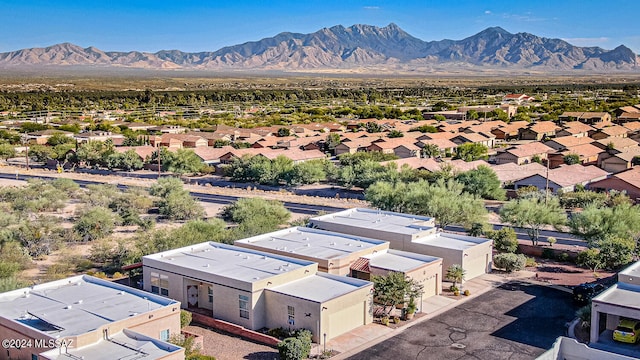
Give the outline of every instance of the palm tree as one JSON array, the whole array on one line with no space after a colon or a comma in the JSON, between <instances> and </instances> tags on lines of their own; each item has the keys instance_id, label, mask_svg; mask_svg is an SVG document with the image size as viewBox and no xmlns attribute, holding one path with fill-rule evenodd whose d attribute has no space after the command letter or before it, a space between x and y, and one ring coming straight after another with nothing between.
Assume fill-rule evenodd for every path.
<instances>
[{"instance_id":1,"label":"palm tree","mask_svg":"<svg viewBox=\"0 0 640 360\"><path fill-rule=\"evenodd\" d=\"M454 289L459 281L461 283L464 279L466 271L463 269L461 265L457 264L453 264L447 268L446 277L449 280L453 281L452 289L453 287Z\"/></svg>"}]
</instances>

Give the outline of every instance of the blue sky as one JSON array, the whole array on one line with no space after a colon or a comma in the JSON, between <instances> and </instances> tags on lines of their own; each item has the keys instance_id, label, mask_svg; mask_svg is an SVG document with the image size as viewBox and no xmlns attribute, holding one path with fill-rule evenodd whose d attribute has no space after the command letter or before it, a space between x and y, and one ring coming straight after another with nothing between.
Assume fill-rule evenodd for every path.
<instances>
[{"instance_id":1,"label":"blue sky","mask_svg":"<svg viewBox=\"0 0 640 360\"><path fill-rule=\"evenodd\" d=\"M544 37L564 39L577 46L599 46L610 50L623 43L636 52L640 53L640 27L638 20L640 0L558 0L508 1L468 0L464 1L424 0L407 1L399 0L299 0L295 1L221 0L154 0L54 0L0 0L0 52L36 47L42 47L64 42L70 42L84 47L93 46L106 51L155 51L173 49L192 52L217 50L222 47L270 37L284 31L308 33L336 25L364 24L385 26L393 22L412 35L423 40L462 39L491 26L499 26L512 33L527 32Z\"/></svg>"}]
</instances>

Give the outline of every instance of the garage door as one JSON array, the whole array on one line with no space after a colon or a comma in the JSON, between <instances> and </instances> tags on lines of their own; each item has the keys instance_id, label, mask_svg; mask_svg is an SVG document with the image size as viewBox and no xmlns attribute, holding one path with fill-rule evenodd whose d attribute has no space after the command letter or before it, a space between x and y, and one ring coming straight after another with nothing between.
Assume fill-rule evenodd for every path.
<instances>
[{"instance_id":1,"label":"garage door","mask_svg":"<svg viewBox=\"0 0 640 360\"><path fill-rule=\"evenodd\" d=\"M438 295L437 292L437 284L439 280L437 274L435 274L435 276L431 278L424 281L424 292L423 297L426 298L431 296Z\"/></svg>"},{"instance_id":2,"label":"garage door","mask_svg":"<svg viewBox=\"0 0 640 360\"><path fill-rule=\"evenodd\" d=\"M364 324L365 304L364 302L339 310L338 312L334 313L329 316L329 333L327 334L328 338L333 338L356 328Z\"/></svg>"}]
</instances>

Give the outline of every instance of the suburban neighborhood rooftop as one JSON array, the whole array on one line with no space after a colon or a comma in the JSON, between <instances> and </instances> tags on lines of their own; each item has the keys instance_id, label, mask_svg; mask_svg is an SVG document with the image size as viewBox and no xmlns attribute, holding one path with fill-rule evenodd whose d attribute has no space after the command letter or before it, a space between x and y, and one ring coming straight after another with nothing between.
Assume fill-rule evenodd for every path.
<instances>
[{"instance_id":1,"label":"suburban neighborhood rooftop","mask_svg":"<svg viewBox=\"0 0 640 360\"><path fill-rule=\"evenodd\" d=\"M284 251L294 254L302 255L319 259L334 259L349 255L349 254L380 245L385 243L384 241L355 236L315 229L302 227L295 227L236 241L236 243L245 243L271 250Z\"/></svg>"},{"instance_id":2,"label":"suburban neighborhood rooftop","mask_svg":"<svg viewBox=\"0 0 640 360\"><path fill-rule=\"evenodd\" d=\"M478 244L490 241L490 239L487 239L455 234L442 232L439 232L432 234L413 240L413 242L432 246L450 249L463 250L470 248Z\"/></svg>"},{"instance_id":3,"label":"suburban neighborhood rooftop","mask_svg":"<svg viewBox=\"0 0 640 360\"><path fill-rule=\"evenodd\" d=\"M143 257L143 262L147 260L160 262L166 265L172 264L183 269L189 269L206 274L215 274L219 276L251 283L289 271L314 264L313 262L301 260L243 248L235 246L211 242L203 243L163 252Z\"/></svg>"},{"instance_id":4,"label":"suburban neighborhood rooftop","mask_svg":"<svg viewBox=\"0 0 640 360\"><path fill-rule=\"evenodd\" d=\"M364 257L369 259L369 265L373 267L389 270L391 271L404 272L410 271L433 262L442 260L441 258L430 256L395 250L387 250L386 252L378 253L365 256Z\"/></svg>"},{"instance_id":5,"label":"suburban neighborhood rooftop","mask_svg":"<svg viewBox=\"0 0 640 360\"><path fill-rule=\"evenodd\" d=\"M173 300L86 275L83 275L7 292L0 295L0 316L30 327L41 332L54 336L72 336L86 333L106 324L157 309L177 302Z\"/></svg>"},{"instance_id":6,"label":"suburban neighborhood rooftop","mask_svg":"<svg viewBox=\"0 0 640 360\"><path fill-rule=\"evenodd\" d=\"M268 290L320 303L328 301L364 287L372 286L372 282L358 279L318 272L312 276L308 276L270 289Z\"/></svg>"},{"instance_id":7,"label":"suburban neighborhood rooftop","mask_svg":"<svg viewBox=\"0 0 640 360\"><path fill-rule=\"evenodd\" d=\"M344 211L312 218L311 220L324 221L337 224L345 224L354 227L373 229L379 229L383 231L410 235L419 234L425 231L432 231L434 226L434 219L429 217L391 212L385 211L360 208L352 208Z\"/></svg>"}]
</instances>

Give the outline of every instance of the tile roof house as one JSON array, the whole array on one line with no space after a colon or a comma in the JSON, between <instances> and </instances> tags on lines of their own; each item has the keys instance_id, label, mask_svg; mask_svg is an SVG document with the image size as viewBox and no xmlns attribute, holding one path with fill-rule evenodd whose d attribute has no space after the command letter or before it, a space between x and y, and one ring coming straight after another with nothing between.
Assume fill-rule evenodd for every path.
<instances>
[{"instance_id":1,"label":"tile roof house","mask_svg":"<svg viewBox=\"0 0 640 360\"><path fill-rule=\"evenodd\" d=\"M155 153L157 148L150 146L146 145L148 146L125 146L115 147L114 150L119 153L124 153L128 151L133 150L139 157L142 161L146 161L147 158L150 158L153 153Z\"/></svg>"},{"instance_id":2,"label":"tile roof house","mask_svg":"<svg viewBox=\"0 0 640 360\"><path fill-rule=\"evenodd\" d=\"M490 131L497 139L506 140L517 139L519 135L519 130L529 125L528 121L515 121L500 127L495 128Z\"/></svg>"},{"instance_id":3,"label":"tile roof house","mask_svg":"<svg viewBox=\"0 0 640 360\"><path fill-rule=\"evenodd\" d=\"M547 169L544 165L534 162L526 164L520 165L510 162L497 165L492 165L491 167L503 185L509 185L518 180L531 176L535 174L544 175Z\"/></svg>"},{"instance_id":4,"label":"tile roof house","mask_svg":"<svg viewBox=\"0 0 640 360\"><path fill-rule=\"evenodd\" d=\"M567 155L574 154L579 156L579 163L583 165L596 165L599 157L603 150L597 147L590 143L567 147L560 152L552 154L549 154L550 167L554 168L563 164L564 162L564 157Z\"/></svg>"},{"instance_id":5,"label":"tile roof house","mask_svg":"<svg viewBox=\"0 0 640 360\"><path fill-rule=\"evenodd\" d=\"M74 137L79 143L83 143L91 141L99 141L103 142L109 140L116 146L122 145L124 143L125 137L124 135L110 132L108 131L90 131L88 132L80 133L75 135Z\"/></svg>"},{"instance_id":6,"label":"tile roof house","mask_svg":"<svg viewBox=\"0 0 640 360\"><path fill-rule=\"evenodd\" d=\"M605 179L599 181L593 182L587 186L588 189L596 191L608 191L612 190L623 191L636 203L640 203L640 167L633 167L625 171L616 173Z\"/></svg>"},{"instance_id":7,"label":"tile roof house","mask_svg":"<svg viewBox=\"0 0 640 360\"><path fill-rule=\"evenodd\" d=\"M500 152L495 157L496 164L498 165L511 162L520 165L529 163L533 161L535 156L542 160L547 159L547 154L553 152L555 149L538 142L532 142L527 144L517 145Z\"/></svg>"},{"instance_id":8,"label":"tile roof house","mask_svg":"<svg viewBox=\"0 0 640 360\"><path fill-rule=\"evenodd\" d=\"M599 140L608 138L621 137L627 137L628 129L622 126L618 125L614 125L606 127L596 130L595 130L590 133L590 137L595 140Z\"/></svg>"},{"instance_id":9,"label":"tile roof house","mask_svg":"<svg viewBox=\"0 0 640 360\"><path fill-rule=\"evenodd\" d=\"M609 173L593 165L585 166L578 164L572 165L565 165L549 170L546 175L537 174L515 181L514 186L516 190L521 187L535 186L543 192L547 187L547 177L548 179L548 186L549 190L555 193L559 190L566 191L574 191L576 185L581 185L586 186L593 182L605 179Z\"/></svg>"},{"instance_id":10,"label":"tile roof house","mask_svg":"<svg viewBox=\"0 0 640 360\"><path fill-rule=\"evenodd\" d=\"M507 94L502 98L502 102L505 103L522 104L530 102L535 100L535 98L527 95L525 94Z\"/></svg>"},{"instance_id":11,"label":"tile roof house","mask_svg":"<svg viewBox=\"0 0 640 360\"><path fill-rule=\"evenodd\" d=\"M366 147L367 151L374 151L381 152L387 154L394 154L400 158L420 157L420 152L421 148L412 143L411 139L398 138L396 139L386 139L383 141L377 141Z\"/></svg>"},{"instance_id":12,"label":"tile roof house","mask_svg":"<svg viewBox=\"0 0 640 360\"><path fill-rule=\"evenodd\" d=\"M458 133L458 134L450 139L450 140L458 145L458 146L467 143L471 143L480 144L485 146L490 149L495 146L495 137L493 134L477 133Z\"/></svg>"},{"instance_id":13,"label":"tile roof house","mask_svg":"<svg viewBox=\"0 0 640 360\"><path fill-rule=\"evenodd\" d=\"M336 156L346 153L350 153L351 154L355 153L359 151L365 151L368 146L372 144L376 139L367 137L363 138L354 139L350 141L344 141L335 147L335 152Z\"/></svg>"},{"instance_id":14,"label":"tile roof house","mask_svg":"<svg viewBox=\"0 0 640 360\"><path fill-rule=\"evenodd\" d=\"M545 145L557 151L562 151L568 148L580 145L587 144L594 142L594 140L588 137L580 137L564 136L562 137L556 137L544 142L544 146Z\"/></svg>"},{"instance_id":15,"label":"tile roof house","mask_svg":"<svg viewBox=\"0 0 640 360\"><path fill-rule=\"evenodd\" d=\"M519 139L524 140L532 140L539 141L547 137L552 137L556 136L556 132L561 129L554 122L548 121L541 121L531 124L525 128L521 128L519 131Z\"/></svg>"},{"instance_id":16,"label":"tile roof house","mask_svg":"<svg viewBox=\"0 0 640 360\"><path fill-rule=\"evenodd\" d=\"M208 146L208 140L198 135L176 134L171 133L167 133L160 136L151 136L149 139L150 145L154 146L159 146L171 148L189 148L204 147Z\"/></svg>"},{"instance_id":17,"label":"tile roof house","mask_svg":"<svg viewBox=\"0 0 640 360\"><path fill-rule=\"evenodd\" d=\"M617 173L631 168L640 164L640 147L631 151L621 152L614 154L609 154L609 156L601 158L599 164L600 168L609 172L613 173Z\"/></svg>"},{"instance_id":18,"label":"tile roof house","mask_svg":"<svg viewBox=\"0 0 640 360\"><path fill-rule=\"evenodd\" d=\"M592 126L576 121L568 122L562 125L562 129L556 132L556 137L564 137L568 136L577 137L587 137L590 132L594 130Z\"/></svg>"},{"instance_id":19,"label":"tile roof house","mask_svg":"<svg viewBox=\"0 0 640 360\"><path fill-rule=\"evenodd\" d=\"M562 122L579 121L588 124L592 124L604 122L610 122L612 119L610 114L606 112L565 112L558 116L558 120Z\"/></svg>"}]
</instances>

